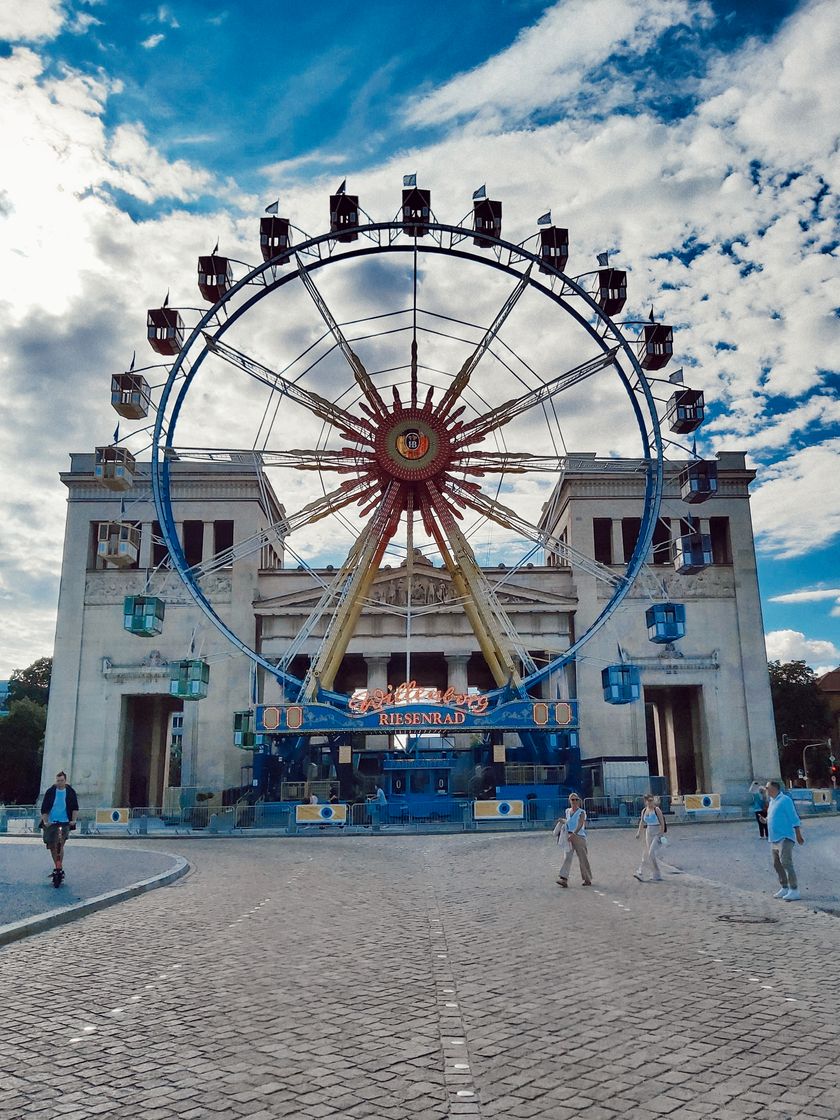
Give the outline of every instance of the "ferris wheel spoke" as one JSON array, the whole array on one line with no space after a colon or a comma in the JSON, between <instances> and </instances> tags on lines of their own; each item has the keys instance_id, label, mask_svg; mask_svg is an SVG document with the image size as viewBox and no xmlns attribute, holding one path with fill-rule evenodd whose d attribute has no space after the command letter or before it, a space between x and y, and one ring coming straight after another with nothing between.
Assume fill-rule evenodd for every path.
<instances>
[{"instance_id":1,"label":"ferris wheel spoke","mask_svg":"<svg viewBox=\"0 0 840 1120\"><path fill-rule=\"evenodd\" d=\"M303 685L302 695L305 700L316 700L320 689L331 689L361 614L369 590L378 572L387 547L397 528L402 510L402 487L397 483L391 483L387 487L375 511L361 532L343 565L340 574L340 601L327 629L322 645L311 664Z\"/></svg>"},{"instance_id":2,"label":"ferris wheel spoke","mask_svg":"<svg viewBox=\"0 0 840 1120\"><path fill-rule=\"evenodd\" d=\"M643 475L650 460L644 459L627 461L612 459L595 460L577 458L569 454L537 455L526 452L486 452L471 450L456 455L452 470L465 474L482 475L500 473L524 474L529 472L559 474L584 469L589 472L600 469L606 473Z\"/></svg>"},{"instance_id":3,"label":"ferris wheel spoke","mask_svg":"<svg viewBox=\"0 0 840 1120\"><path fill-rule=\"evenodd\" d=\"M282 543L285 537L315 523L355 502L364 501L372 496L378 485L367 480L353 481L348 480L336 489L308 504L294 514L278 519L208 560L187 569L188 575L195 580L199 580L222 568L228 567L277 542Z\"/></svg>"},{"instance_id":4,"label":"ferris wheel spoke","mask_svg":"<svg viewBox=\"0 0 840 1120\"><path fill-rule=\"evenodd\" d=\"M533 265L531 264L512 292L508 296L496 317L474 350L465 361L445 392L438 406L438 414L443 420L447 417L469 383L473 372L528 286Z\"/></svg>"},{"instance_id":5,"label":"ferris wheel spoke","mask_svg":"<svg viewBox=\"0 0 840 1120\"><path fill-rule=\"evenodd\" d=\"M465 605L465 611L499 686L518 687L521 683L520 669L516 662L517 658L529 673L536 669L533 661L481 569L465 536L458 526L449 506L441 493L432 483L426 489L432 516L426 518L457 591L469 597L470 609Z\"/></svg>"},{"instance_id":6,"label":"ferris wheel spoke","mask_svg":"<svg viewBox=\"0 0 840 1120\"><path fill-rule=\"evenodd\" d=\"M544 404L560 393L612 364L618 349L614 347L542 384L522 395L493 408L463 425L456 433L455 440L459 445L475 443L536 406Z\"/></svg>"},{"instance_id":7,"label":"ferris wheel spoke","mask_svg":"<svg viewBox=\"0 0 840 1120\"><path fill-rule=\"evenodd\" d=\"M170 459L210 462L243 463L253 463L260 467L279 467L324 472L366 474L373 462L368 456L354 448L344 448L337 450L295 449L284 451L245 449L185 447L166 447L166 454Z\"/></svg>"},{"instance_id":8,"label":"ferris wheel spoke","mask_svg":"<svg viewBox=\"0 0 840 1120\"><path fill-rule=\"evenodd\" d=\"M470 451L457 456L452 469L459 472L481 476L486 474L503 473L521 474L530 472L543 473L562 473L569 468L569 457L565 455L538 456L531 453L503 452L488 452Z\"/></svg>"},{"instance_id":9,"label":"ferris wheel spoke","mask_svg":"<svg viewBox=\"0 0 840 1120\"><path fill-rule=\"evenodd\" d=\"M387 408L371 378L358 356L352 348L312 277L298 254L295 254L301 280L350 366L356 381L373 415L383 419L387 414Z\"/></svg>"},{"instance_id":10,"label":"ferris wheel spoke","mask_svg":"<svg viewBox=\"0 0 840 1120\"><path fill-rule=\"evenodd\" d=\"M614 588L626 582L624 575L613 571L608 567L582 553L561 539L532 524L501 503L483 493L478 487L466 486L453 480L447 487L457 502L487 517L499 525L556 553L571 567L582 570Z\"/></svg>"},{"instance_id":11,"label":"ferris wheel spoke","mask_svg":"<svg viewBox=\"0 0 840 1120\"><path fill-rule=\"evenodd\" d=\"M224 342L205 333L205 339L208 350L255 379L306 408L320 419L334 427L349 439L355 439L367 444L372 444L371 425L364 419L353 415L338 405L292 381L261 363Z\"/></svg>"}]
</instances>

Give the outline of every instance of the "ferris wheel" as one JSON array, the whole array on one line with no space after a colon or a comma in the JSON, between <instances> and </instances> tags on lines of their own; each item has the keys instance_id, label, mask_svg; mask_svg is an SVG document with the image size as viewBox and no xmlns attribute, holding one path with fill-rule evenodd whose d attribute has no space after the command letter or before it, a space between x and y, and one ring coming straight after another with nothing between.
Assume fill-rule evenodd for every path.
<instances>
[{"instance_id":1,"label":"ferris wheel","mask_svg":"<svg viewBox=\"0 0 840 1120\"><path fill-rule=\"evenodd\" d=\"M202 611L239 649L278 681L289 700L347 707L351 696L336 687L336 678L363 613L384 609L372 592L386 561L405 584L405 593L386 609L401 619L408 681L418 604L412 587L422 564L444 569L494 682L489 702L534 695L539 685L576 656L619 607L644 568L659 514L666 452L703 420L703 393L658 375L673 355L673 328L649 317L619 320L627 300L627 274L599 253L596 267L571 275L569 233L545 215L521 244L502 239L502 204L477 191L469 213L453 225L437 220L429 192L407 177L395 218L376 222L342 186L329 200L329 231L310 237L271 207L260 223L261 264L251 265L214 252L198 259L198 287L209 308L203 312L165 305L148 311L148 341L164 361L164 379L153 391L141 370L112 378L112 401L120 414L137 420L153 411L152 484L159 524L172 563ZM616 470L643 479L643 509L631 554L623 567L603 563L569 543L544 516L544 506L575 459L574 447L593 448ZM257 479L283 502L268 523L198 563L188 562L173 511L173 463L252 463ZM269 657L215 607L207 587L215 573L273 552L310 573L318 598L280 658ZM500 587L547 555L553 564L598 580L601 607L573 641L534 656L501 599ZM717 489L714 467L683 446L680 482L685 501L703 501ZM131 472L134 460L127 448L97 448L103 481ZM692 531L678 542L677 568L696 571L707 543ZM294 671L304 647L309 651L308 670Z\"/></svg>"}]
</instances>

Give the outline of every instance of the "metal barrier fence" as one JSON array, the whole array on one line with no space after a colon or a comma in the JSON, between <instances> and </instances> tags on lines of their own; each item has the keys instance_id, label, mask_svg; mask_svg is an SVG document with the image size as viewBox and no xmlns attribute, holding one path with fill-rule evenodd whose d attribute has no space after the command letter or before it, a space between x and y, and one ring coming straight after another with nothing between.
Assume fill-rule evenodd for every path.
<instances>
[{"instance_id":1,"label":"metal barrier fence","mask_svg":"<svg viewBox=\"0 0 840 1120\"><path fill-rule=\"evenodd\" d=\"M401 802L394 799L383 805L372 800L348 805L347 826L320 823L297 824L295 818L296 802L242 802L229 806L204 803L179 809L155 807L137 807L127 810L127 820L109 823L97 822L96 808L82 808L78 815L78 835L120 836L175 835L206 831L210 836L264 830L304 835L317 831L352 833L377 832L384 828L396 832L539 830L552 827L569 803L558 796L551 798L525 798L523 819L473 819L473 799L440 797ZM635 826L642 810L644 798L630 794L587 798L583 801L590 825ZM37 835L40 815L38 806L0 806L0 835ZM676 811L669 819L692 824L706 819L752 820L752 809L725 805L721 810L695 814L682 812L680 804L671 804L671 798L663 797L659 800L664 812ZM810 816L840 810L840 790L833 805L816 806L797 801L799 814Z\"/></svg>"}]
</instances>

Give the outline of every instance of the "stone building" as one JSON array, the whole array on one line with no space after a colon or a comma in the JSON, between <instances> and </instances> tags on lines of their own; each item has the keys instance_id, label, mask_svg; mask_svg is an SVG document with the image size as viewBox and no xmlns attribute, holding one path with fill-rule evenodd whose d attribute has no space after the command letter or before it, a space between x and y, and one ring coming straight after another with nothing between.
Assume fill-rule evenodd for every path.
<instances>
[{"instance_id":1,"label":"stone building","mask_svg":"<svg viewBox=\"0 0 840 1120\"><path fill-rule=\"evenodd\" d=\"M51 697L44 755L44 784L62 767L88 805L161 805L166 787L196 785L217 791L240 786L247 756L233 745L232 712L248 707L252 694L250 663L198 610L176 573L157 567L165 558L144 467L124 499L95 482L93 455L75 454L62 480L69 493ZM749 486L754 476L740 452L718 454L719 495L700 508L700 529L711 537L713 563L692 575L673 570L673 540L684 531L687 506L680 500L676 467L666 466L665 494L648 564L630 594L575 660L543 685L544 695L579 699L581 754L593 786L604 788L606 762L620 761L629 773L663 775L672 793L714 791L737 800L754 776L768 776L778 769L749 504ZM574 454L543 510L542 527L602 564L622 571L639 527L644 479L639 464ZM189 564L207 559L281 516L281 501L250 464L175 462L173 466L173 511ZM205 589L222 618L269 659L282 657L316 600L320 590L307 570L287 562L279 544L215 572ZM607 593L600 580L548 553L513 572L485 569L501 601L536 660L567 647L599 611ZM491 678L444 568L427 561L418 562L412 582L413 635L410 674L420 685L492 688ZM341 692L406 680L405 627L390 607L405 605L406 583L398 566L381 568L335 684ZM167 603L162 633L141 639L123 629L123 598L150 588ZM603 701L600 670L616 660L617 649L641 670L641 702L616 707ZM644 610L652 598L686 604L687 633L676 645L653 645L648 639ZM210 663L209 696L195 704L169 696L169 663L192 655ZM109 567L96 555L101 524L126 520L138 525L137 558L124 568ZM319 641L317 631L300 646L298 670L303 672ZM280 698L276 681L259 678L259 700L271 703ZM384 748L381 737L367 749Z\"/></svg>"}]
</instances>

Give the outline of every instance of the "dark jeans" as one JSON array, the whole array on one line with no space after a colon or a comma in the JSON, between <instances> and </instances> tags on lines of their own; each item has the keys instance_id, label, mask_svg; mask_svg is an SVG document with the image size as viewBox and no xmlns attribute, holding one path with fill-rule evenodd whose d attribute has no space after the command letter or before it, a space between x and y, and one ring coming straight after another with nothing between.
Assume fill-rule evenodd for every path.
<instances>
[{"instance_id":1,"label":"dark jeans","mask_svg":"<svg viewBox=\"0 0 840 1120\"><path fill-rule=\"evenodd\" d=\"M756 811L755 816L758 824L760 837L768 837L768 829L766 821L761 818L765 816L764 812Z\"/></svg>"}]
</instances>

